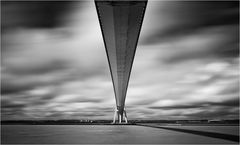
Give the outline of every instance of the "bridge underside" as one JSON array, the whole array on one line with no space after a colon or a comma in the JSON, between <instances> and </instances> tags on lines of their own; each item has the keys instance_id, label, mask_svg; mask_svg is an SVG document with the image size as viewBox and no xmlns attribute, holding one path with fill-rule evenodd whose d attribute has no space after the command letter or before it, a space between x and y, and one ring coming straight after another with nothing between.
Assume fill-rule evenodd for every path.
<instances>
[{"instance_id":1,"label":"bridge underside","mask_svg":"<svg viewBox=\"0 0 240 145\"><path fill-rule=\"evenodd\" d=\"M109 64L112 79L113 83L116 102L117 107L116 108L119 115L123 117L124 111L126 115L126 113L124 109L125 105L125 101L128 85L130 75L135 54L138 39L140 32L143 19L147 2L148 1L109 1L95 0L98 16L103 36L104 42Z\"/></svg>"}]
</instances>

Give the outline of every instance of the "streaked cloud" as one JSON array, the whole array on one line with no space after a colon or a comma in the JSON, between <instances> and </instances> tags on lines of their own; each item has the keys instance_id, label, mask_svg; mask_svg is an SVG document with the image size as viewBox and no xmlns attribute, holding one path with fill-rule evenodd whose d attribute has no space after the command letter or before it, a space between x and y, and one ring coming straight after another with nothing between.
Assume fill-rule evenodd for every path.
<instances>
[{"instance_id":1,"label":"streaked cloud","mask_svg":"<svg viewBox=\"0 0 240 145\"><path fill-rule=\"evenodd\" d=\"M115 99L103 41L95 7L93 2L36 2L4 2L2 6L3 10L2 35L2 59L1 70L2 74L1 87L1 99L2 119L112 119L113 112L115 105ZM239 117L239 42L238 2L185 2L149 1L131 74L126 101L126 108L129 119L231 119ZM46 20L45 8L51 17Z\"/></svg>"}]
</instances>

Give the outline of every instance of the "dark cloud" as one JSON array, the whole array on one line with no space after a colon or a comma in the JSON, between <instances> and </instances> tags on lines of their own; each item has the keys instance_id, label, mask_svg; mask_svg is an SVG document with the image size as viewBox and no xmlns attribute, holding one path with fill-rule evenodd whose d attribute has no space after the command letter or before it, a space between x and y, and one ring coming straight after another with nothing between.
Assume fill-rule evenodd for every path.
<instances>
[{"instance_id":1,"label":"dark cloud","mask_svg":"<svg viewBox=\"0 0 240 145\"><path fill-rule=\"evenodd\" d=\"M7 30L20 27L31 28L52 28L61 25L61 21L62 15L69 11L74 4L74 3L78 3L80 2L56 1L49 1L51 2L45 1L1 1L2 15L1 19L2 21L1 25L2 27L3 33L6 29Z\"/></svg>"},{"instance_id":2,"label":"dark cloud","mask_svg":"<svg viewBox=\"0 0 240 145\"><path fill-rule=\"evenodd\" d=\"M27 105L23 103L16 103L9 100L2 100L1 98L1 119L3 120L14 119L18 119L14 117L24 117L25 113L24 115L24 110L23 110Z\"/></svg>"},{"instance_id":3,"label":"dark cloud","mask_svg":"<svg viewBox=\"0 0 240 145\"><path fill-rule=\"evenodd\" d=\"M222 107L235 107L239 106L239 98L237 97L234 99L232 99L220 102L204 102L188 104L179 105L169 106L153 106L148 108L151 109L159 109L166 110L183 109L187 109L206 108L219 106Z\"/></svg>"},{"instance_id":4,"label":"dark cloud","mask_svg":"<svg viewBox=\"0 0 240 145\"><path fill-rule=\"evenodd\" d=\"M3 72L1 83L1 94L12 94L21 92L34 89L34 88L44 86L55 86L65 82L69 80L75 80L77 76L72 76L67 70L71 68L71 64L67 61L60 59L54 60L56 59L51 59L53 60L45 61L45 60L38 62L31 61L26 64L19 63L10 64L6 64L4 65L5 69L1 71ZM60 75L61 77L58 76Z\"/></svg>"},{"instance_id":5,"label":"dark cloud","mask_svg":"<svg viewBox=\"0 0 240 145\"><path fill-rule=\"evenodd\" d=\"M51 100L55 98L57 95L57 93L55 92L51 92L49 93L38 95L33 95L35 96L31 95L28 95L30 94L23 96L25 97L20 100L27 102L25 103L29 102L28 106L33 106L33 107L45 105L51 102ZM36 99L31 99L34 97Z\"/></svg>"},{"instance_id":6,"label":"dark cloud","mask_svg":"<svg viewBox=\"0 0 240 145\"><path fill-rule=\"evenodd\" d=\"M225 45L224 47L220 46L218 48L210 49L207 51L198 52L196 51L190 51L185 53L181 53L165 59L164 62L168 64L177 63L183 63L190 60L208 59L209 58L220 58L237 57L235 58L239 57L239 50L237 44L233 44L233 45L229 47Z\"/></svg>"},{"instance_id":7,"label":"dark cloud","mask_svg":"<svg viewBox=\"0 0 240 145\"><path fill-rule=\"evenodd\" d=\"M39 81L38 79L29 81L30 78L25 80L25 82L24 83L24 79L20 80L14 79L16 78L5 79L3 78L1 82L1 93L2 95L9 94L15 94L29 90L32 90L37 87L44 86L48 86L53 85L59 82L60 82L60 80L48 81Z\"/></svg>"},{"instance_id":8,"label":"dark cloud","mask_svg":"<svg viewBox=\"0 0 240 145\"><path fill-rule=\"evenodd\" d=\"M91 78L102 76L101 79L111 79L109 78L111 77L107 78L104 74L107 72L101 68L98 67L82 69L75 67L74 69L74 65L62 60L53 60L49 62L37 63L31 63L27 66L23 65L16 66L16 65L12 66L8 66L7 65L6 70L2 71L3 73L1 83L1 94L12 94L26 91L31 90L38 87L47 86L51 87L52 86L59 87L62 85L60 84L65 84L69 82L78 82L85 81ZM93 101L101 101L99 100L90 100Z\"/></svg>"},{"instance_id":9,"label":"dark cloud","mask_svg":"<svg viewBox=\"0 0 240 145\"><path fill-rule=\"evenodd\" d=\"M213 106L225 106L234 107L238 107L239 105L239 97L236 97L236 99L233 99L221 102L213 102L206 105Z\"/></svg>"},{"instance_id":10,"label":"dark cloud","mask_svg":"<svg viewBox=\"0 0 240 145\"><path fill-rule=\"evenodd\" d=\"M169 2L165 2L165 7L160 7L158 14L159 13L164 13L168 19L173 19L172 23L164 27L163 29L156 31L144 40L141 42L144 44L152 44L157 43L168 40L174 38L180 38L189 34L196 33L210 27L233 25L233 24L238 25L239 21L239 1L221 2L206 2L208 1L192 2L187 1L175 2L171 1ZM161 24L161 17L157 18L153 20L157 23Z\"/></svg>"},{"instance_id":11,"label":"dark cloud","mask_svg":"<svg viewBox=\"0 0 240 145\"><path fill-rule=\"evenodd\" d=\"M214 34L211 34L211 30L208 35L199 33L194 35L196 36L198 35L204 37L204 36L209 38L210 41L212 38L208 36L215 35L219 35L219 36L224 34L224 39L221 38L221 37L217 40L212 40L212 44L208 45L206 49L206 47L203 43L202 46L196 45L192 44L194 46L190 46L187 44L188 40L191 43L191 40L185 39L186 42L186 46L175 46L179 48L176 48L183 51L179 53L164 59L164 62L169 64L176 63L185 62L191 60L195 60L211 58L220 59L235 58L239 57L239 32L238 25L233 25L233 26L218 28L220 30L212 33ZM193 47L192 48L192 49L189 48Z\"/></svg>"},{"instance_id":12,"label":"dark cloud","mask_svg":"<svg viewBox=\"0 0 240 145\"><path fill-rule=\"evenodd\" d=\"M41 76L41 75L29 77L29 76L24 77L20 76L11 76L10 74L10 77L2 78L1 83L1 93L2 95L7 94L13 94L17 95L22 92L32 90L38 87L48 87L60 85L62 83L64 83L67 78L61 77L51 77L49 78L49 76ZM54 75L58 75L56 74L51 74ZM47 79L48 77L49 79ZM18 78L19 77L21 78Z\"/></svg>"},{"instance_id":13,"label":"dark cloud","mask_svg":"<svg viewBox=\"0 0 240 145\"><path fill-rule=\"evenodd\" d=\"M14 103L8 100L1 100L1 108L3 108L4 110L4 108L19 109L26 107L26 104L18 103Z\"/></svg>"},{"instance_id":14,"label":"dark cloud","mask_svg":"<svg viewBox=\"0 0 240 145\"><path fill-rule=\"evenodd\" d=\"M228 86L228 87L224 89L220 92L218 93L221 95L227 95L231 94L238 95L237 97L239 97L239 80L237 80L238 78L237 79L236 77L236 82L233 83Z\"/></svg>"},{"instance_id":15,"label":"dark cloud","mask_svg":"<svg viewBox=\"0 0 240 145\"><path fill-rule=\"evenodd\" d=\"M226 36L229 38L225 38L229 40L224 43L221 43L215 47L213 47L212 51L208 52L213 56L214 56L222 58L230 58L235 57L235 58L239 57L239 48L238 50L239 44L239 29L237 25L233 26L232 26L234 30L234 31L231 36Z\"/></svg>"},{"instance_id":16,"label":"dark cloud","mask_svg":"<svg viewBox=\"0 0 240 145\"><path fill-rule=\"evenodd\" d=\"M162 106L156 107L158 106L150 107L148 108L151 109L158 109L167 110L182 109L189 109L193 108L191 109L203 107L199 105L175 105L173 106L164 106L160 107Z\"/></svg>"},{"instance_id":17,"label":"dark cloud","mask_svg":"<svg viewBox=\"0 0 240 145\"><path fill-rule=\"evenodd\" d=\"M75 102L88 102L95 103L99 103L103 101L101 98L93 98L81 97L81 99L79 99Z\"/></svg>"},{"instance_id":18,"label":"dark cloud","mask_svg":"<svg viewBox=\"0 0 240 145\"><path fill-rule=\"evenodd\" d=\"M239 1L223 2L213 2L201 1L195 2L183 1L179 2L167 1L160 2L154 1L152 3L158 6L149 12L148 25L149 32L145 32L146 36L141 39L140 43L147 48L147 46L157 49L163 53L166 53L166 57L159 55L159 61L167 64L182 63L193 60L214 59L226 59L239 57ZM169 50L172 54L168 55ZM164 45L168 45L168 47L163 47Z\"/></svg>"},{"instance_id":19,"label":"dark cloud","mask_svg":"<svg viewBox=\"0 0 240 145\"><path fill-rule=\"evenodd\" d=\"M52 60L48 62L41 62L37 64L38 63L30 63L27 65L20 64L20 65L5 65L7 73L13 74L18 76L25 75L37 75L41 74L42 75L48 73L52 73L56 71L60 71L68 69L70 67L68 62L63 60L59 60L61 59L57 60Z\"/></svg>"},{"instance_id":20,"label":"dark cloud","mask_svg":"<svg viewBox=\"0 0 240 145\"><path fill-rule=\"evenodd\" d=\"M102 98L91 98L86 96L82 96L80 95L72 97L67 95L65 96L60 96L58 99L56 95L55 100L51 100L55 102L57 101L65 103L73 103L71 102L80 103L84 103L88 102L95 103L99 103L103 101Z\"/></svg>"},{"instance_id":21,"label":"dark cloud","mask_svg":"<svg viewBox=\"0 0 240 145\"><path fill-rule=\"evenodd\" d=\"M222 109L212 110L206 110L195 113L188 114L184 116L187 116L187 118L198 119L203 119L203 118L207 119L211 119L222 118L234 119L238 118L239 110L234 112L231 111L231 110L224 108L220 108Z\"/></svg>"},{"instance_id":22,"label":"dark cloud","mask_svg":"<svg viewBox=\"0 0 240 145\"><path fill-rule=\"evenodd\" d=\"M65 112L53 111L49 111L48 115L44 116L50 119L60 119L58 118L65 119L89 119L95 117L100 117L100 118L105 116L107 114L103 113L99 112L100 111L94 111L96 112L90 111L90 112L88 111L84 112L86 111L79 112L81 111L73 111Z\"/></svg>"},{"instance_id":23,"label":"dark cloud","mask_svg":"<svg viewBox=\"0 0 240 145\"><path fill-rule=\"evenodd\" d=\"M36 86L32 84L23 84L25 83L21 84L14 84L14 83L12 84L8 82L5 82L3 79L1 82L1 93L2 95L7 94L12 94L27 90L28 90L32 89Z\"/></svg>"}]
</instances>

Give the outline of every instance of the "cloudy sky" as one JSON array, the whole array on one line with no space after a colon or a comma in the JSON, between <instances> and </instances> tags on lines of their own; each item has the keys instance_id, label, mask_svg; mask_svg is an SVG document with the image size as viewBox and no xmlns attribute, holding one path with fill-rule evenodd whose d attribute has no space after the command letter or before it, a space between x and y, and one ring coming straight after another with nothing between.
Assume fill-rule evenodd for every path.
<instances>
[{"instance_id":1,"label":"cloudy sky","mask_svg":"<svg viewBox=\"0 0 240 145\"><path fill-rule=\"evenodd\" d=\"M93 1L57 2L1 2L2 13L1 34L1 120L32 119L112 119L115 104L114 92L101 32L95 6ZM147 7L131 74L126 100L126 108L129 119L233 119L239 117L239 28L239 2L223 2L149 1Z\"/></svg>"}]
</instances>

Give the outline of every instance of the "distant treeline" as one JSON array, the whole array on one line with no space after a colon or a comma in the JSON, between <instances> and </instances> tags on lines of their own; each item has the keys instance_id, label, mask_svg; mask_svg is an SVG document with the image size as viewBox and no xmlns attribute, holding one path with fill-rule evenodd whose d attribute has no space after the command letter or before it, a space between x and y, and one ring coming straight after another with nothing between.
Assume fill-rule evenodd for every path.
<instances>
[{"instance_id":1,"label":"distant treeline","mask_svg":"<svg viewBox=\"0 0 240 145\"><path fill-rule=\"evenodd\" d=\"M2 123L0 124L5 125L46 125L107 125L111 124L112 120L5 120L0 122ZM227 124L232 125L230 124L239 125L239 120L237 119L234 120L130 120L128 124L131 125L139 123L153 123L172 124L213 124Z\"/></svg>"}]
</instances>

